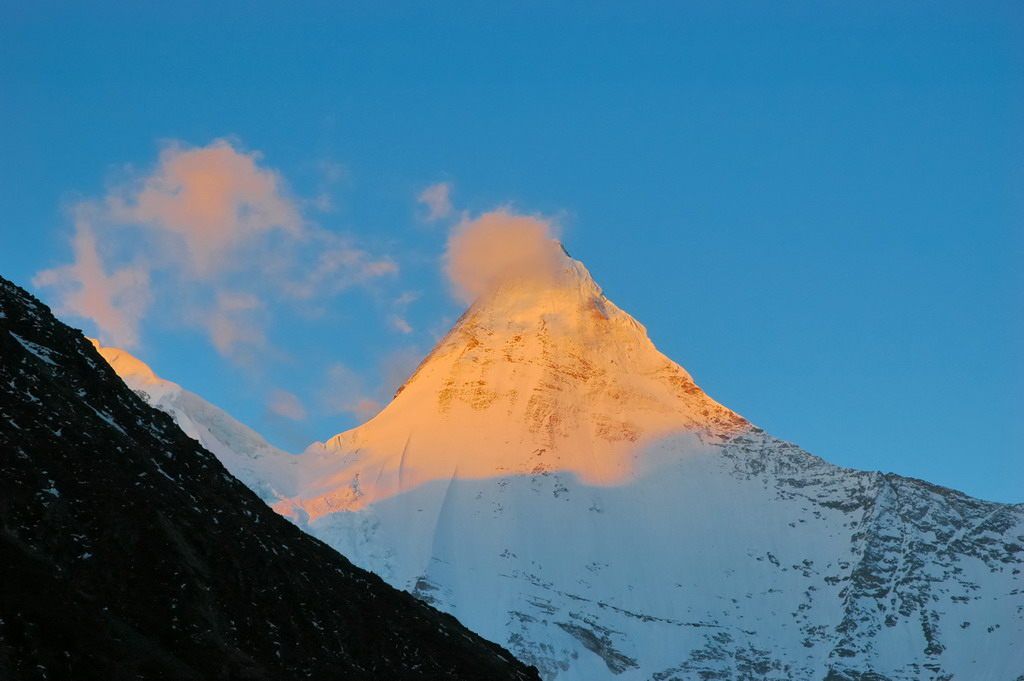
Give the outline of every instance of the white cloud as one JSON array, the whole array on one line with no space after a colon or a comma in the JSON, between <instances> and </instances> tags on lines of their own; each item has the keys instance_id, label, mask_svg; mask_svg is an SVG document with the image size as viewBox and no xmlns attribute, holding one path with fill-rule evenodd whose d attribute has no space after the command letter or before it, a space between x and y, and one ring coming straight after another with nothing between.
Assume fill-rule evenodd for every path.
<instances>
[{"instance_id":1,"label":"white cloud","mask_svg":"<svg viewBox=\"0 0 1024 681\"><path fill-rule=\"evenodd\" d=\"M211 341L221 355L243 365L251 365L257 361L259 352L267 347L265 305L256 295L247 292L222 290L217 292L215 302L212 307L193 310L192 320L198 325L206 330Z\"/></svg>"},{"instance_id":2,"label":"white cloud","mask_svg":"<svg viewBox=\"0 0 1024 681\"><path fill-rule=\"evenodd\" d=\"M105 344L131 349L139 345L139 324L153 300L149 269L142 261L125 265L108 274L97 246L97 238L91 225L83 216L79 216L75 223L72 245L75 260L72 264L39 272L32 280L34 286L54 288L60 301L57 307L58 313L72 315L93 320L97 327L99 339Z\"/></svg>"}]
</instances>

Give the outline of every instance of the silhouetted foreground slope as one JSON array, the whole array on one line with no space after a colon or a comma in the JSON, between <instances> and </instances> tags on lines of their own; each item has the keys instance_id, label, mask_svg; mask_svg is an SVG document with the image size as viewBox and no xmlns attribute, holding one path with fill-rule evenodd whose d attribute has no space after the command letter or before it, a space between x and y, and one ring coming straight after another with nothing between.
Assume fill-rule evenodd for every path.
<instances>
[{"instance_id":1,"label":"silhouetted foreground slope","mask_svg":"<svg viewBox=\"0 0 1024 681\"><path fill-rule=\"evenodd\" d=\"M178 429L169 416L146 405L127 388L80 333L55 320L48 309L18 287L0 279L0 679L184 679L530 679L539 677L501 648L471 633L453 619L386 585L274 513L205 450Z\"/></svg>"}]
</instances>

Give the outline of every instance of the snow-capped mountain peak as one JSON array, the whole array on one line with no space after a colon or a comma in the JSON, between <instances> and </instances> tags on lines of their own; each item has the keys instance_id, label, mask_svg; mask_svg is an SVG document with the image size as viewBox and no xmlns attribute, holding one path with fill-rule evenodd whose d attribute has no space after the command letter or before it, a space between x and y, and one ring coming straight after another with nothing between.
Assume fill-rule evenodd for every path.
<instances>
[{"instance_id":1,"label":"snow-capped mountain peak","mask_svg":"<svg viewBox=\"0 0 1024 681\"><path fill-rule=\"evenodd\" d=\"M368 423L311 447L299 456L297 494L274 504L278 511L386 580L451 613L558 681L715 679L740 680L826 679L830 681L1013 678L1024 669L1023 508L974 500L958 493L896 476L842 469L770 436L705 395L686 371L654 348L643 326L608 300L581 264L563 255L558 268L541 268L543 276L511 277L484 293L445 336L386 408Z\"/></svg>"},{"instance_id":2,"label":"snow-capped mountain peak","mask_svg":"<svg viewBox=\"0 0 1024 681\"><path fill-rule=\"evenodd\" d=\"M484 295L462 317L399 390L393 402L368 423L310 448L303 456L302 498L293 501L312 518L342 508L355 508L432 481L560 472L576 475L585 484L618 485L642 473L646 462L636 453L665 435L697 432L724 435L746 426L745 420L707 397L684 369L657 351L641 324L608 300L582 264L567 257L554 277L512 278ZM336 470L341 465L350 477L375 481L354 496L350 484L339 488Z\"/></svg>"},{"instance_id":3,"label":"snow-capped mountain peak","mask_svg":"<svg viewBox=\"0 0 1024 681\"><path fill-rule=\"evenodd\" d=\"M183 389L177 384L158 377L149 365L124 350L114 347L104 346L96 339L86 337L100 354L131 389L144 391L151 396L159 396L179 392Z\"/></svg>"},{"instance_id":4,"label":"snow-capped mountain peak","mask_svg":"<svg viewBox=\"0 0 1024 681\"><path fill-rule=\"evenodd\" d=\"M684 369L654 348L643 326L607 299L582 265L561 254L558 267L507 278L476 301L375 419L294 456L253 456L247 429L196 397L154 400L181 422L199 424L194 434L280 513L389 583L441 608L540 669L546 681L752 680L913 681L920 679L1013 680L1024 670L1024 506L989 503L916 480L839 468L758 429L705 394ZM150 373L126 362L128 385L154 386ZM209 424L229 424L228 436Z\"/></svg>"}]
</instances>

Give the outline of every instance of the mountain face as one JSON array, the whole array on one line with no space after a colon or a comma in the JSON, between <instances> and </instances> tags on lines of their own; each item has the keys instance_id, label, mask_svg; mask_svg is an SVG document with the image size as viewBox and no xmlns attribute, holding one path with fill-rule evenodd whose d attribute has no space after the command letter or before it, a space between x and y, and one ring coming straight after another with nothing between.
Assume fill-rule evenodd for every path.
<instances>
[{"instance_id":1,"label":"mountain face","mask_svg":"<svg viewBox=\"0 0 1024 681\"><path fill-rule=\"evenodd\" d=\"M0 679L128 680L133 679L532 679L537 675L500 648L467 631L457 621L386 585L276 514L164 414L146 405L114 373L84 337L55 320L44 306L13 284L0 280ZM228 438L230 445L246 447L240 455L276 456L258 438ZM163 398L189 401L188 396L160 383Z\"/></svg>"},{"instance_id":2,"label":"mountain face","mask_svg":"<svg viewBox=\"0 0 1024 681\"><path fill-rule=\"evenodd\" d=\"M767 434L708 397L684 370L655 349L642 326L607 300L581 264L566 258L554 280L509 281L475 303L380 414L364 425L309 448L274 488L298 490L274 508L354 561L506 646L550 680L789 680L1024 679L1024 506L983 502L948 489L893 475L842 469Z\"/></svg>"},{"instance_id":3,"label":"mountain face","mask_svg":"<svg viewBox=\"0 0 1024 681\"><path fill-rule=\"evenodd\" d=\"M607 300L579 262L568 260L557 280L510 282L472 307L377 418L291 459L264 443L233 452L238 442L264 441L201 398L166 399L185 391L156 377L127 354L107 347L100 350L127 382L225 460L227 466L299 525L419 598L447 611L539 667L547 679L1017 679L1024 671L1021 581L1023 506L987 503L916 480L838 468L767 434L707 397L684 370L653 348L642 326Z\"/></svg>"}]
</instances>

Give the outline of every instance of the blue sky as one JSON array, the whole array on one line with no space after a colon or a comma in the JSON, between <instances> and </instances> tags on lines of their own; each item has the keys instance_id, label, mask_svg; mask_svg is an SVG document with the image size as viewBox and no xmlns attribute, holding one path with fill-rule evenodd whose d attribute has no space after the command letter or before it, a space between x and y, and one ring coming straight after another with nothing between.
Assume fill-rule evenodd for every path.
<instances>
[{"instance_id":1,"label":"blue sky","mask_svg":"<svg viewBox=\"0 0 1024 681\"><path fill-rule=\"evenodd\" d=\"M105 271L147 269L151 296L137 320L137 354L162 374L214 402L292 451L359 423L359 401L381 400L462 311L440 267L448 232L458 219L501 208L558 222L568 251L587 265L610 298L645 324L657 346L688 369L710 395L773 433L840 465L919 477L988 499L1024 502L1024 466L1018 429L1024 415L1024 274L1024 8L1018 3L564 3L332 3L89 3L7 3L0 7L0 272L59 308L61 291L39 274L74 262L72 241L86 219ZM260 248L222 248L216 276L187 266L138 200L176 155L217 148L217 139L248 179L290 206L295 215L237 222L238 234L260 234ZM281 279L295 284L326 251L345 257L308 297L282 295L266 264L276 255ZM226 346L210 316L227 309L262 342ZM447 182L453 213L433 221L419 194ZM89 333L103 333L94 319L64 315ZM127 200L128 209L114 210L111 197Z\"/></svg>"}]
</instances>

